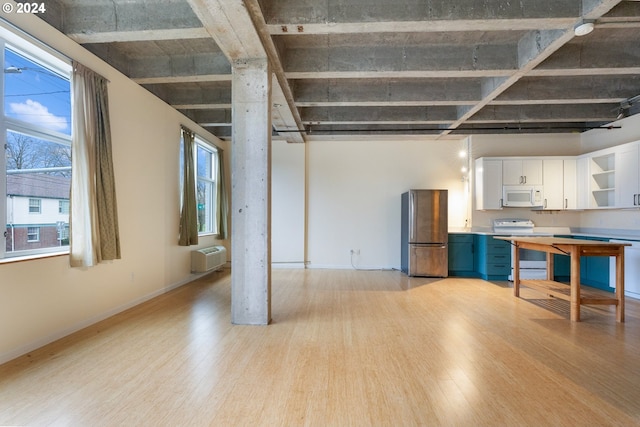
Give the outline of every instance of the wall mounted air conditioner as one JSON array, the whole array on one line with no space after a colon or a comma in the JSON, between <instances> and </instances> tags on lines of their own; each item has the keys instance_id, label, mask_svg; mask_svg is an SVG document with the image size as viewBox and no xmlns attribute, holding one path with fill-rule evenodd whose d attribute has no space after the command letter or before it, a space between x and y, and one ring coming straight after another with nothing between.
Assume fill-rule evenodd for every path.
<instances>
[{"instance_id":1,"label":"wall mounted air conditioner","mask_svg":"<svg viewBox=\"0 0 640 427\"><path fill-rule=\"evenodd\" d=\"M221 268L227 262L226 255L227 252L225 246L213 246L193 251L191 253L191 271L194 273L199 273L212 271Z\"/></svg>"}]
</instances>

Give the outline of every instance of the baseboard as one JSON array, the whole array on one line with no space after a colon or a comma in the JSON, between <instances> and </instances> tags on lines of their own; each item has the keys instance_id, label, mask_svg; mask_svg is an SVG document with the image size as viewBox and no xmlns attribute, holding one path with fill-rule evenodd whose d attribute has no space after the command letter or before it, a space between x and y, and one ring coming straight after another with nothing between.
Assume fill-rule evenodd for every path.
<instances>
[{"instance_id":1,"label":"baseboard","mask_svg":"<svg viewBox=\"0 0 640 427\"><path fill-rule=\"evenodd\" d=\"M305 263L303 262L273 262L271 265L273 269L304 269L305 267Z\"/></svg>"}]
</instances>

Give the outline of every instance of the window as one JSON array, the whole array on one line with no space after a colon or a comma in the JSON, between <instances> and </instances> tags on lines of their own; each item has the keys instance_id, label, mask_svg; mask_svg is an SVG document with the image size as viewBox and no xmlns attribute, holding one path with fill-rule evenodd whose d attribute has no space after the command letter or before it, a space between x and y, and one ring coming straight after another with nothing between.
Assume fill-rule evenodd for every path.
<instances>
[{"instance_id":1,"label":"window","mask_svg":"<svg viewBox=\"0 0 640 427\"><path fill-rule=\"evenodd\" d=\"M198 218L198 228L199 234L211 234L217 232L215 225L216 199L216 188L215 181L217 174L216 166L217 164L217 150L198 138L196 136L196 157L197 161L196 166L197 173L196 188L196 194Z\"/></svg>"},{"instance_id":2,"label":"window","mask_svg":"<svg viewBox=\"0 0 640 427\"><path fill-rule=\"evenodd\" d=\"M197 211L198 231L199 235L210 234L218 234L216 219L217 205L217 196L218 152L216 148L197 136L196 135L195 140L196 182L196 193ZM181 140L180 156L181 186L183 185L182 179L183 163L183 143Z\"/></svg>"},{"instance_id":3,"label":"window","mask_svg":"<svg viewBox=\"0 0 640 427\"><path fill-rule=\"evenodd\" d=\"M39 242L40 238L40 227L27 227L27 242Z\"/></svg>"},{"instance_id":4,"label":"window","mask_svg":"<svg viewBox=\"0 0 640 427\"><path fill-rule=\"evenodd\" d=\"M68 200L59 200L58 205L58 213L61 214L69 214L70 205L70 201Z\"/></svg>"},{"instance_id":5,"label":"window","mask_svg":"<svg viewBox=\"0 0 640 427\"><path fill-rule=\"evenodd\" d=\"M31 198L29 200L29 213L41 213L41 199L37 199Z\"/></svg>"},{"instance_id":6,"label":"window","mask_svg":"<svg viewBox=\"0 0 640 427\"><path fill-rule=\"evenodd\" d=\"M5 243L0 246L0 258L46 252L59 251L61 246L68 246L68 238L64 234L64 230L68 230L71 165L71 103L70 84L71 66L68 61L48 48L8 27L0 22L0 44L2 51L0 58L2 65L0 92L2 99L0 106L0 147L5 147L5 154L0 156L0 193L0 219L6 226Z\"/></svg>"},{"instance_id":7,"label":"window","mask_svg":"<svg viewBox=\"0 0 640 427\"><path fill-rule=\"evenodd\" d=\"M57 238L61 246L69 245L69 224L61 221L60 220L57 224Z\"/></svg>"}]
</instances>

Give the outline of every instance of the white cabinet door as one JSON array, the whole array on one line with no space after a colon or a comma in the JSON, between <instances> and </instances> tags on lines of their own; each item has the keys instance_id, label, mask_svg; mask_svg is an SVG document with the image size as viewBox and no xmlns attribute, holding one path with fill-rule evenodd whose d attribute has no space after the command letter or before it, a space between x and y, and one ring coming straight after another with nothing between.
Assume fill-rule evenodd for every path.
<instances>
[{"instance_id":1,"label":"white cabinet door","mask_svg":"<svg viewBox=\"0 0 640 427\"><path fill-rule=\"evenodd\" d=\"M538 159L528 159L523 161L522 166L523 164L522 172L524 177L525 185L543 185L543 164L542 160Z\"/></svg>"},{"instance_id":2,"label":"white cabinet door","mask_svg":"<svg viewBox=\"0 0 640 427\"><path fill-rule=\"evenodd\" d=\"M503 185L520 185L524 184L524 178L522 170L522 160L513 160L503 160L502 173L502 177Z\"/></svg>"},{"instance_id":3,"label":"white cabinet door","mask_svg":"<svg viewBox=\"0 0 640 427\"><path fill-rule=\"evenodd\" d=\"M577 182L578 178L577 171L577 159L565 159L563 162L563 182L564 204L563 208L568 210L573 209L578 209L578 199Z\"/></svg>"},{"instance_id":4,"label":"white cabinet door","mask_svg":"<svg viewBox=\"0 0 640 427\"><path fill-rule=\"evenodd\" d=\"M548 210L559 210L564 209L564 182L563 159L543 159L543 184L544 188L543 203L543 209Z\"/></svg>"},{"instance_id":5,"label":"white cabinet door","mask_svg":"<svg viewBox=\"0 0 640 427\"><path fill-rule=\"evenodd\" d=\"M616 152L615 166L616 200L616 207L620 208L635 207L640 206L640 199L639 164L639 160L640 156L638 143L626 144L620 147Z\"/></svg>"},{"instance_id":6,"label":"white cabinet door","mask_svg":"<svg viewBox=\"0 0 640 427\"><path fill-rule=\"evenodd\" d=\"M543 181L542 160L538 159L510 159L508 160L503 160L503 185L542 185Z\"/></svg>"},{"instance_id":7,"label":"white cabinet door","mask_svg":"<svg viewBox=\"0 0 640 427\"><path fill-rule=\"evenodd\" d=\"M475 163L476 210L483 210L502 209L502 181L503 173L502 168L503 164L503 160L478 158Z\"/></svg>"},{"instance_id":8,"label":"white cabinet door","mask_svg":"<svg viewBox=\"0 0 640 427\"><path fill-rule=\"evenodd\" d=\"M590 190L589 181L590 177L589 164L589 159L586 155L578 158L576 168L577 166L577 182L576 180L577 188L577 209L587 209L589 205L589 194Z\"/></svg>"},{"instance_id":9,"label":"white cabinet door","mask_svg":"<svg viewBox=\"0 0 640 427\"><path fill-rule=\"evenodd\" d=\"M611 240L611 242L620 243L631 243L631 246L625 247L624 264L625 264L624 273L624 277L625 295L631 297L640 299L640 242L634 242L615 240ZM615 264L615 257L611 257L610 262L610 286L615 287L616 279Z\"/></svg>"}]
</instances>

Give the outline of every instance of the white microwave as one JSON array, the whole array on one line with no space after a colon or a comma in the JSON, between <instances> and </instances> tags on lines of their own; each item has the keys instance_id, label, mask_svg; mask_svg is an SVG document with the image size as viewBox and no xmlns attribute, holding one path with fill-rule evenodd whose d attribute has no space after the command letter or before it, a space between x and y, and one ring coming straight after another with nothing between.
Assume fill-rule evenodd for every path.
<instances>
[{"instance_id":1,"label":"white microwave","mask_svg":"<svg viewBox=\"0 0 640 427\"><path fill-rule=\"evenodd\" d=\"M543 186L503 186L503 196L502 205L505 207L543 207Z\"/></svg>"}]
</instances>

